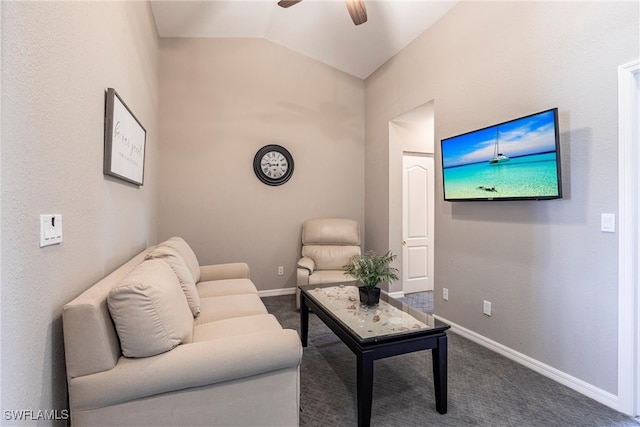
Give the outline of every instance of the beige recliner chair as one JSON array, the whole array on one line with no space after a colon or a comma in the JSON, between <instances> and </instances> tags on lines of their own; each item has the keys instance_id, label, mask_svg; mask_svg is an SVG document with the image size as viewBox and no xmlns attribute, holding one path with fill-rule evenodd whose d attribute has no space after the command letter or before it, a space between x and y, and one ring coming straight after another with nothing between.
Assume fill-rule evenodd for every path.
<instances>
[{"instance_id":1,"label":"beige recliner chair","mask_svg":"<svg viewBox=\"0 0 640 427\"><path fill-rule=\"evenodd\" d=\"M351 276L344 274L343 267L353 255L361 253L360 227L358 221L351 219L327 218L318 218L305 221L302 227L302 257L297 264L297 285L307 285L342 282L354 280ZM296 294L297 307L300 308L300 291L298 287Z\"/></svg>"}]
</instances>

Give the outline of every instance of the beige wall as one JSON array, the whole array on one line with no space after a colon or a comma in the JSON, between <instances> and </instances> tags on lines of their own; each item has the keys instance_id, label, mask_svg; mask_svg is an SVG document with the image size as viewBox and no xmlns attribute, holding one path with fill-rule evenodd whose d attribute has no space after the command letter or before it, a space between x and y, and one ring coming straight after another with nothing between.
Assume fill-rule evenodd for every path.
<instances>
[{"instance_id":1,"label":"beige wall","mask_svg":"<svg viewBox=\"0 0 640 427\"><path fill-rule=\"evenodd\" d=\"M162 39L161 44L161 195L159 211L159 237L164 238L174 235L183 236L192 246L202 264L243 260L250 264L252 278L259 290L269 290L295 286L295 265L299 257L301 223L306 219L316 217L348 217L364 222L364 82L271 42L258 39ZM255 176L252 163L256 150L267 144L280 144L291 152L295 165L293 177L282 186L274 187L263 184ZM277 266L284 266L284 276L277 276Z\"/></svg>"},{"instance_id":2,"label":"beige wall","mask_svg":"<svg viewBox=\"0 0 640 427\"><path fill-rule=\"evenodd\" d=\"M436 153L438 159L440 139L550 108L559 107L565 195L564 200L552 201L449 203L442 200L440 166L437 161L435 311L442 317L610 393L617 394L617 235L600 232L600 213L617 211L617 66L638 58L638 3L629 2L463 2L366 80L366 237L369 247L383 251L394 243L389 241L388 177L378 171L389 170L389 121L423 103L434 100ZM492 301L493 316L482 315L482 300ZM449 288L449 302L440 299L442 287Z\"/></svg>"},{"instance_id":3,"label":"beige wall","mask_svg":"<svg viewBox=\"0 0 640 427\"><path fill-rule=\"evenodd\" d=\"M67 404L61 317L62 305L137 252L156 240L158 173L158 40L149 4L140 2L3 2L2 7L2 284L2 360L2 410L62 410ZM113 86L147 129L145 185L140 188L103 176L103 125L105 89ZM39 248L39 214L58 213L63 215L64 240L61 245ZM15 426L15 421L6 420L3 411L2 422Z\"/></svg>"}]
</instances>

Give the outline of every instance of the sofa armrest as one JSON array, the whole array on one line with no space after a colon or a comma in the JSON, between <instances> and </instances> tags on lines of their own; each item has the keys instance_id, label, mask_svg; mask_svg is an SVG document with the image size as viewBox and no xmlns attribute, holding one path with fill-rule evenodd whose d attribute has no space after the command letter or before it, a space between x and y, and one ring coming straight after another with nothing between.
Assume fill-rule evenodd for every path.
<instances>
[{"instance_id":1,"label":"sofa armrest","mask_svg":"<svg viewBox=\"0 0 640 427\"><path fill-rule=\"evenodd\" d=\"M309 274L312 274L315 268L315 263L311 258L307 257L303 257L298 261L297 266L299 268L303 268L307 270L308 270Z\"/></svg>"},{"instance_id":2,"label":"sofa armrest","mask_svg":"<svg viewBox=\"0 0 640 427\"><path fill-rule=\"evenodd\" d=\"M242 278L250 278L250 270L248 264L241 262L236 263L231 263L201 266L200 269L201 274L200 281L207 281Z\"/></svg>"},{"instance_id":3,"label":"sofa armrest","mask_svg":"<svg viewBox=\"0 0 640 427\"><path fill-rule=\"evenodd\" d=\"M121 357L114 369L69 380L71 410L82 410L99 408L172 391L204 386L252 376L276 370L299 367L302 355L302 346L297 332L289 329L230 337L181 345L170 351L153 357L134 359Z\"/></svg>"}]
</instances>

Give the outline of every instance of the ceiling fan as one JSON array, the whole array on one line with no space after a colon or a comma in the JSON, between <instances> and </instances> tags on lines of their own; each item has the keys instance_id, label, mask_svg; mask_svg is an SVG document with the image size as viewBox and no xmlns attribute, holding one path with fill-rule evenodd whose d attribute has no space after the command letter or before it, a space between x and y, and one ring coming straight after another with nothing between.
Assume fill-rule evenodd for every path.
<instances>
[{"instance_id":1,"label":"ceiling fan","mask_svg":"<svg viewBox=\"0 0 640 427\"><path fill-rule=\"evenodd\" d=\"M359 25L365 23L367 20L367 15L365 3L365 0L345 0L348 11L355 25ZM278 5L284 8L287 8L294 5L298 3L303 0L279 0Z\"/></svg>"}]
</instances>

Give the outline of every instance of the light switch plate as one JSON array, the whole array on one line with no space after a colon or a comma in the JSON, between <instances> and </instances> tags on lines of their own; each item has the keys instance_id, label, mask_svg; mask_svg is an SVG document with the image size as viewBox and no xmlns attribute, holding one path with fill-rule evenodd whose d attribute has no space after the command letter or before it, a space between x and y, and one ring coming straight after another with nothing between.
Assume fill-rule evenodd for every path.
<instances>
[{"instance_id":1,"label":"light switch plate","mask_svg":"<svg viewBox=\"0 0 640 427\"><path fill-rule=\"evenodd\" d=\"M46 214L44 215L40 215L40 247L43 247L61 243L63 239L62 226L62 214Z\"/></svg>"},{"instance_id":2,"label":"light switch plate","mask_svg":"<svg viewBox=\"0 0 640 427\"><path fill-rule=\"evenodd\" d=\"M602 213L601 216L601 231L604 232L615 232L615 214L611 213Z\"/></svg>"}]
</instances>

